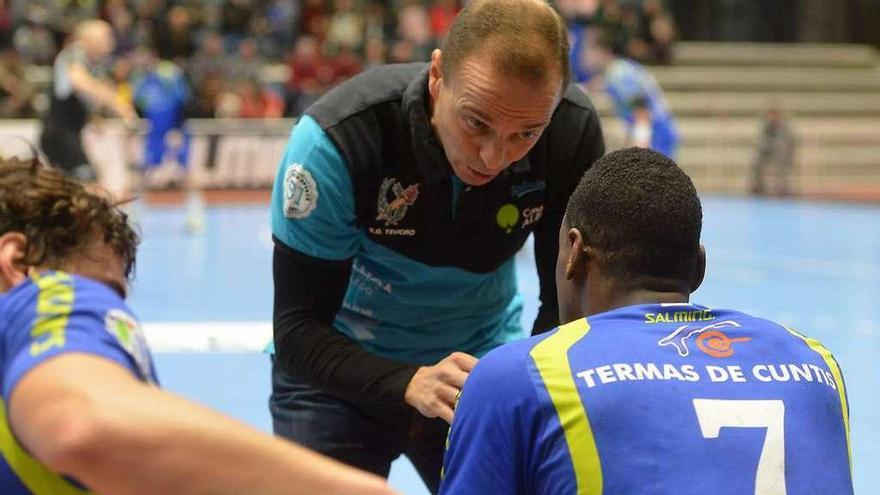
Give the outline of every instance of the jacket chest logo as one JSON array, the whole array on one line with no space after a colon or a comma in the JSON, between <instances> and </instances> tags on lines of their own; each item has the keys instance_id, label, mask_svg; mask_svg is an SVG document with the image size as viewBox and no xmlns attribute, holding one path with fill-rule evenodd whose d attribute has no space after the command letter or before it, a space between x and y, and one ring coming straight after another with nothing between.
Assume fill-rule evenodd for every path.
<instances>
[{"instance_id":1,"label":"jacket chest logo","mask_svg":"<svg viewBox=\"0 0 880 495\"><path fill-rule=\"evenodd\" d=\"M501 206L497 212L495 218L497 225L508 234L511 234L522 218L520 229L525 229L537 222L542 218L544 207L543 205L521 209L516 205L508 203Z\"/></svg>"},{"instance_id":2,"label":"jacket chest logo","mask_svg":"<svg viewBox=\"0 0 880 495\"><path fill-rule=\"evenodd\" d=\"M384 221L386 227L397 225L405 216L409 206L413 205L419 194L419 184L414 184L404 188L396 178L385 178L381 185L377 201L377 208L378 214L376 218L377 221ZM389 191L395 196L389 200Z\"/></svg>"}]
</instances>

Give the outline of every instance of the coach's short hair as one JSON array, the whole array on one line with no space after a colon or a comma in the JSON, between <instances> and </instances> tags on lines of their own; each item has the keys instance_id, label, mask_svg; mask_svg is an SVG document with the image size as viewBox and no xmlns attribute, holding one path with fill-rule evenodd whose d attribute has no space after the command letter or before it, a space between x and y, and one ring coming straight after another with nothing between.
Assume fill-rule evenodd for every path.
<instances>
[{"instance_id":1,"label":"coach's short hair","mask_svg":"<svg viewBox=\"0 0 880 495\"><path fill-rule=\"evenodd\" d=\"M629 288L640 287L655 290L675 290L685 283L690 284L696 275L702 219L702 208L695 188L691 180L674 161L657 152L642 148L629 148L613 152L596 161L584 175L569 201L566 213L567 227L579 229L586 245L594 248L604 271Z\"/></svg>"},{"instance_id":2,"label":"coach's short hair","mask_svg":"<svg viewBox=\"0 0 880 495\"><path fill-rule=\"evenodd\" d=\"M441 47L443 77L453 80L462 62L477 51L490 51L495 70L506 76L519 77L535 82L545 82L549 71L558 70L562 80L563 91L570 80L569 43L565 23L554 9L543 0L476 0L461 11L449 31Z\"/></svg>"}]
</instances>

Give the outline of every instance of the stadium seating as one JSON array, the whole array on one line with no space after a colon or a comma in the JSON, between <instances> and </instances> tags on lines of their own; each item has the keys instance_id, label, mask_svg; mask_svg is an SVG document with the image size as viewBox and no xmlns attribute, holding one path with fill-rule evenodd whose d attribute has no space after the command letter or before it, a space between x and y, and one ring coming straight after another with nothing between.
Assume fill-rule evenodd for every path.
<instances>
[{"instance_id":1,"label":"stadium seating","mask_svg":"<svg viewBox=\"0 0 880 495\"><path fill-rule=\"evenodd\" d=\"M678 119L682 140L678 158L702 189L732 192L746 192L761 128L761 117L769 107L776 106L786 112L799 139L793 184L796 192L813 195L880 197L880 79L880 58L873 47L858 45L721 43L681 42L676 45L673 65L650 68L666 94L669 105ZM592 95L601 114L606 117L606 131L611 149L623 143L623 130L609 118L612 114L611 102L601 95Z\"/></svg>"}]
</instances>

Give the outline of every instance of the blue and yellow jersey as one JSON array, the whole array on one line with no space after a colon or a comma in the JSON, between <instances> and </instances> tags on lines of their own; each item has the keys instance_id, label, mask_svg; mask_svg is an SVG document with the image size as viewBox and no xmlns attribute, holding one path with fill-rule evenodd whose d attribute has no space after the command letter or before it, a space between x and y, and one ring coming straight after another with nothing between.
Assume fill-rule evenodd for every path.
<instances>
[{"instance_id":1,"label":"blue and yellow jersey","mask_svg":"<svg viewBox=\"0 0 880 495\"><path fill-rule=\"evenodd\" d=\"M841 369L821 343L780 325L735 311L710 309L690 304L629 306L566 324L550 333L501 347L482 359L465 382L449 437L441 493L568 494L588 495L609 494L852 494L848 407Z\"/></svg>"},{"instance_id":2,"label":"blue and yellow jersey","mask_svg":"<svg viewBox=\"0 0 880 495\"><path fill-rule=\"evenodd\" d=\"M128 369L142 381L156 383L157 379L151 357L137 322L122 300L112 289L98 282L60 272L47 271L33 275L26 281L0 297L0 380L2 384L2 402L0 422L0 494L13 495L34 493L60 495L88 493L75 482L53 473L28 454L25 448L19 444L12 431L7 416L7 402L17 384L31 369L56 356L71 352L94 354L116 362Z\"/></svg>"}]
</instances>

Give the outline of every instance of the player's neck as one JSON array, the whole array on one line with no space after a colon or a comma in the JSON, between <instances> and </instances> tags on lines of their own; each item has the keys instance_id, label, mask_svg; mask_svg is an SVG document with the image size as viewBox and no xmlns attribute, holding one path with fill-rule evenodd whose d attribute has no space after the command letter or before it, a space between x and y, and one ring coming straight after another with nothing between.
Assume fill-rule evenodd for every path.
<instances>
[{"instance_id":1,"label":"player's neck","mask_svg":"<svg viewBox=\"0 0 880 495\"><path fill-rule=\"evenodd\" d=\"M627 306L645 304L678 303L684 303L689 302L689 294L681 292L664 292L640 289L620 292L610 292L605 294L605 297L591 298L587 301L587 316L608 311Z\"/></svg>"}]
</instances>

